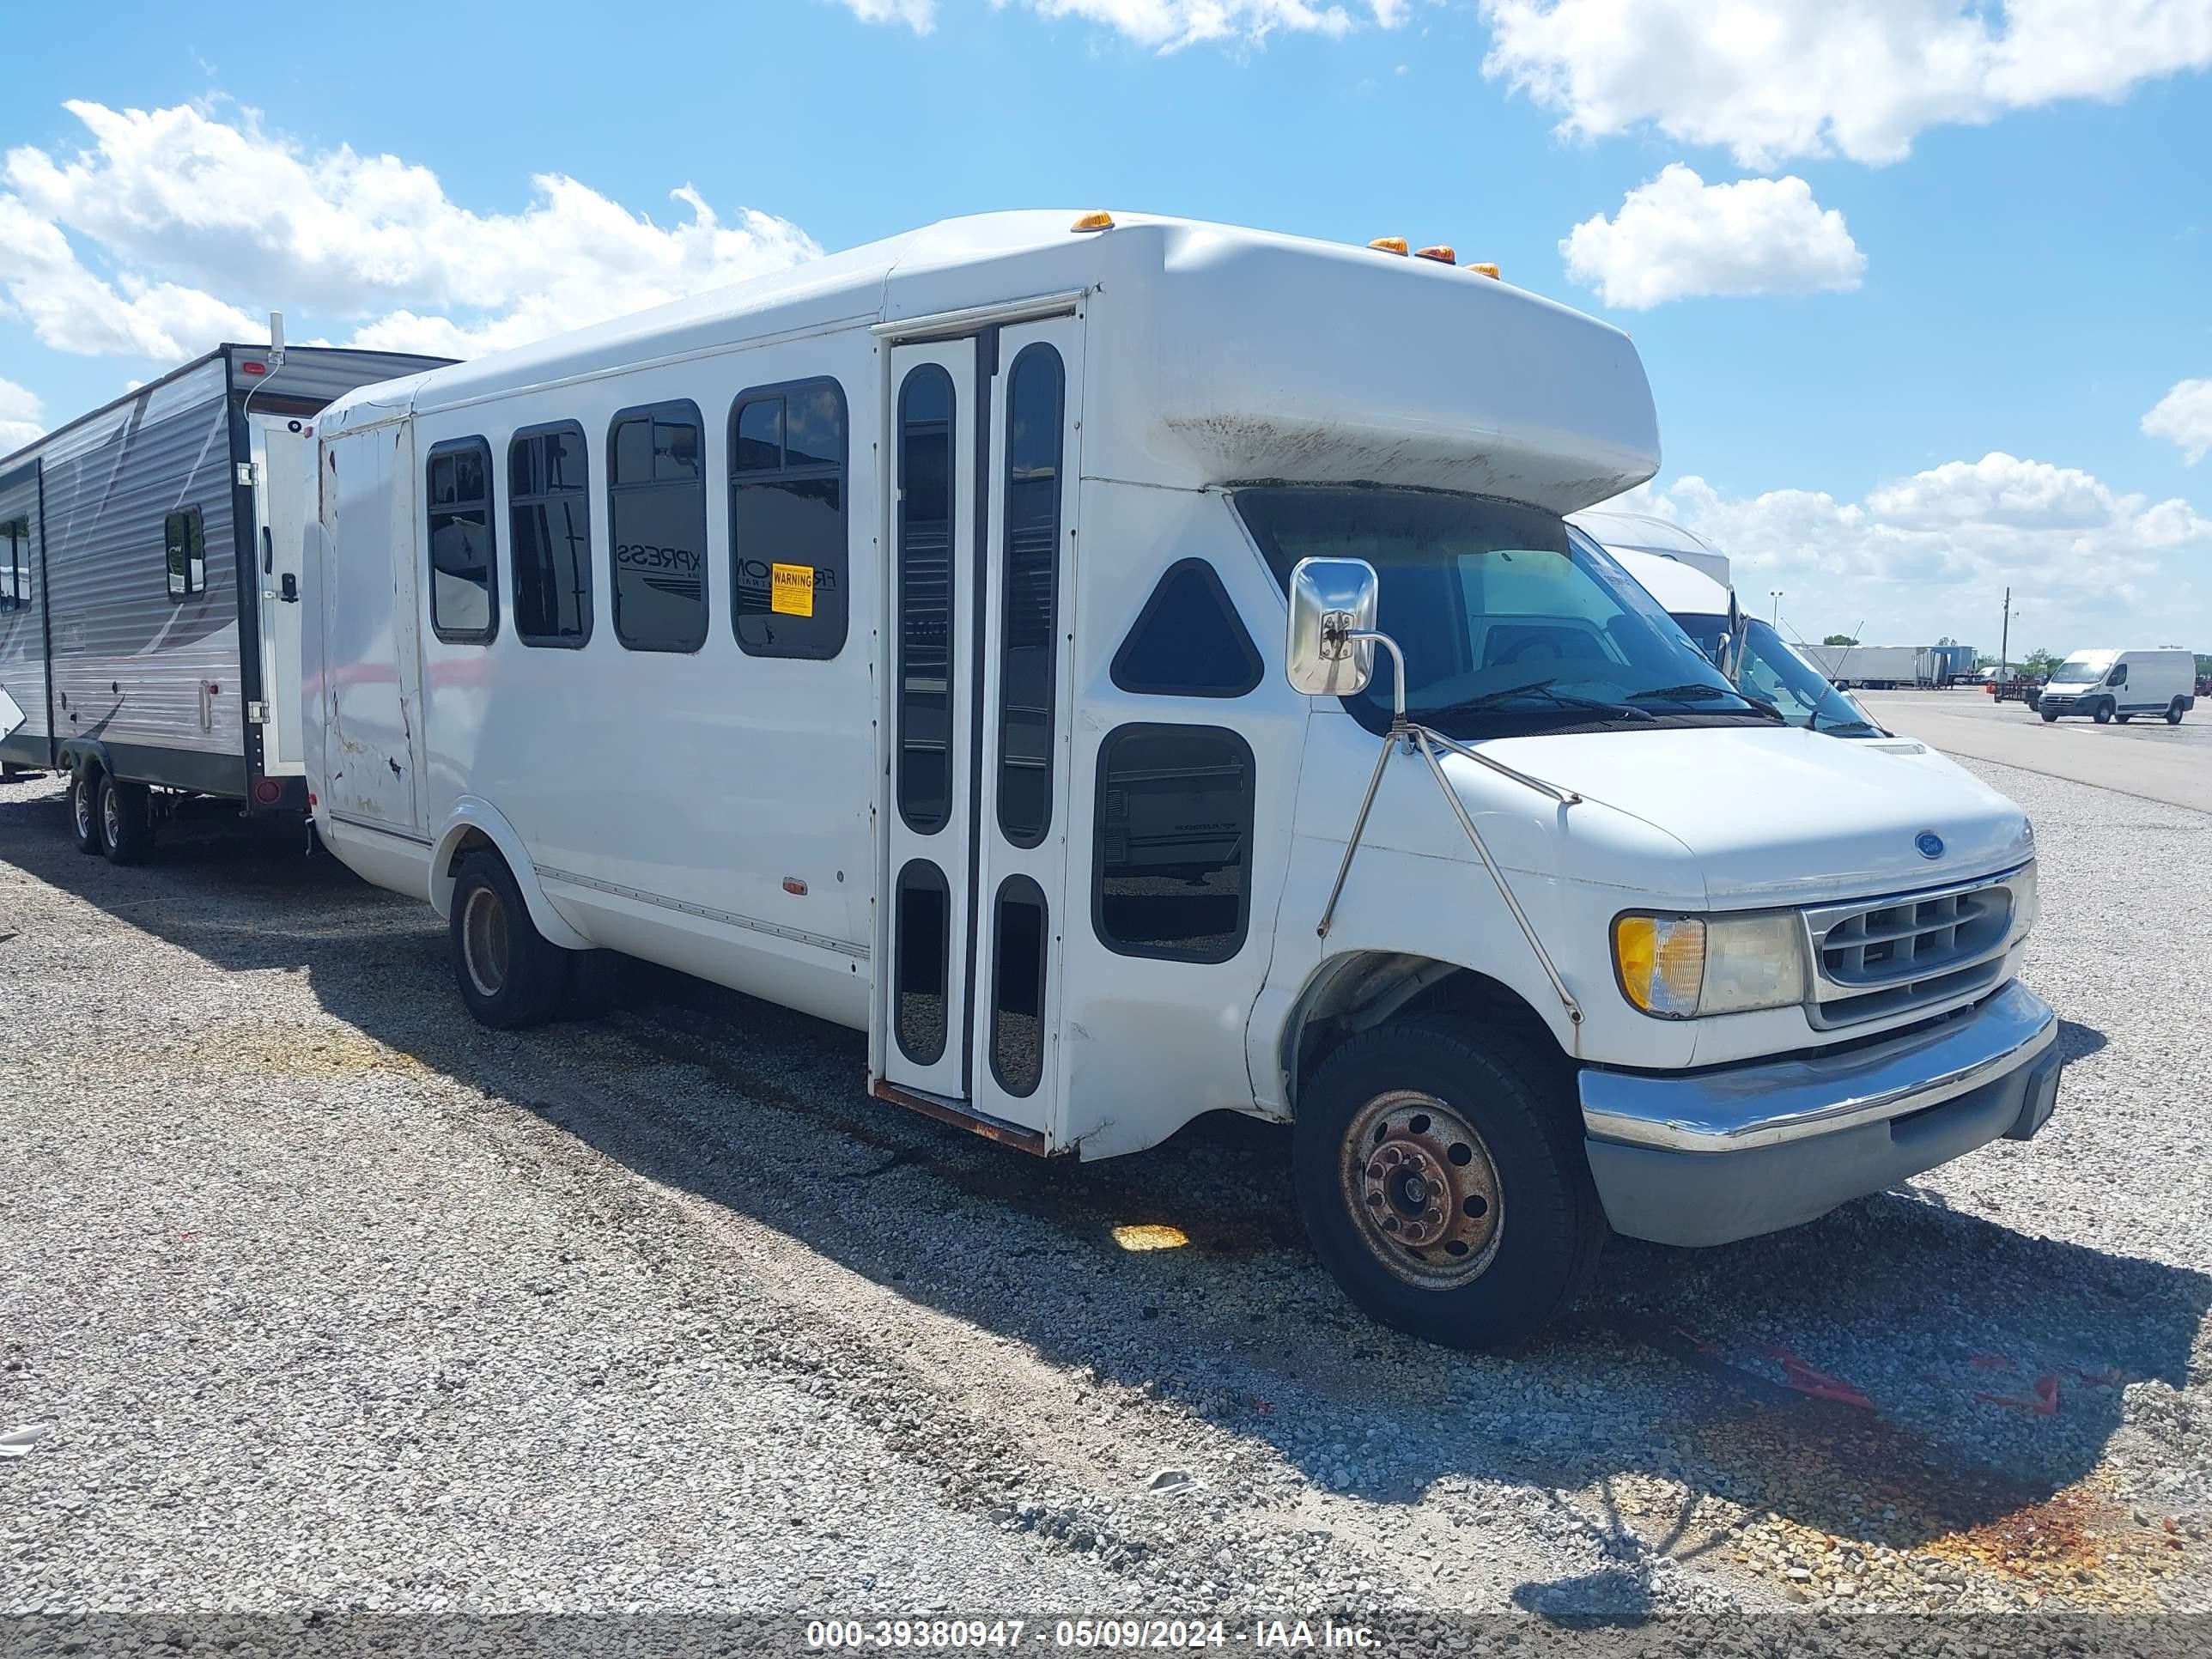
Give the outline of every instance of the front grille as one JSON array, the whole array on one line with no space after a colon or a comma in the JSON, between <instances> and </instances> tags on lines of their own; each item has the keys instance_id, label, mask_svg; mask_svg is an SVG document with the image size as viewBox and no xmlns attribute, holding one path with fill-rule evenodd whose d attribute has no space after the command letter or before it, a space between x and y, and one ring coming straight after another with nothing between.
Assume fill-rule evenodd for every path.
<instances>
[{"instance_id":1,"label":"front grille","mask_svg":"<svg viewBox=\"0 0 2212 1659\"><path fill-rule=\"evenodd\" d=\"M1815 1025L1827 1029L1923 1007L1990 988L2001 978L2016 914L2032 890L2032 866L2021 870L1959 885L1867 902L1819 908L1804 913L1816 972L1811 1016Z\"/></svg>"}]
</instances>

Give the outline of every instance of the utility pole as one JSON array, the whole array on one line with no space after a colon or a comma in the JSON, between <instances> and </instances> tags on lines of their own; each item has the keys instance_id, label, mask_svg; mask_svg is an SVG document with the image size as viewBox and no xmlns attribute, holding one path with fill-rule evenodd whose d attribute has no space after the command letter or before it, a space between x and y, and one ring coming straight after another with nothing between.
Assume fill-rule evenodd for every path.
<instances>
[{"instance_id":1,"label":"utility pole","mask_svg":"<svg viewBox=\"0 0 2212 1659\"><path fill-rule=\"evenodd\" d=\"M2008 585L2004 591L2004 603L2001 636L2000 681L2008 678L2008 633L2010 603L2010 592Z\"/></svg>"}]
</instances>

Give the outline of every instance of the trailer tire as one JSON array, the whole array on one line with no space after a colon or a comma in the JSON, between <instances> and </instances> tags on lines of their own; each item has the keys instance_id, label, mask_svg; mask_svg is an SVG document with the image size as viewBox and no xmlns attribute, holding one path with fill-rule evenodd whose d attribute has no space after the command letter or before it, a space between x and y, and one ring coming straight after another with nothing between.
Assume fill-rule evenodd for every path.
<instances>
[{"instance_id":1,"label":"trailer tire","mask_svg":"<svg viewBox=\"0 0 2212 1659\"><path fill-rule=\"evenodd\" d=\"M100 775L97 771L81 769L72 774L66 794L72 840L80 852L97 856L106 850L100 829L99 799Z\"/></svg>"},{"instance_id":2,"label":"trailer tire","mask_svg":"<svg viewBox=\"0 0 2212 1659\"><path fill-rule=\"evenodd\" d=\"M465 1002L479 1023L497 1030L518 1030L542 1024L556 1015L568 985L570 952L546 940L532 923L526 902L510 871L496 853L484 848L466 855L455 878L448 918L457 984Z\"/></svg>"},{"instance_id":3,"label":"trailer tire","mask_svg":"<svg viewBox=\"0 0 2212 1659\"><path fill-rule=\"evenodd\" d=\"M2185 712L2182 699L2177 696L2169 705L2165 713L2164 717L2169 725L2177 726L2180 724Z\"/></svg>"},{"instance_id":4,"label":"trailer tire","mask_svg":"<svg viewBox=\"0 0 2212 1659\"><path fill-rule=\"evenodd\" d=\"M1328 1057L1301 1092L1293 1133L1292 1176L1301 1212L1316 1252L1351 1300L1376 1321L1444 1346L1494 1348L1516 1343L1549 1322L1582 1293L1594 1272L1607 1230L1577 1132L1546 1086L1556 1071L1521 1044L1454 1021L1415 1018L1358 1035Z\"/></svg>"},{"instance_id":5,"label":"trailer tire","mask_svg":"<svg viewBox=\"0 0 2212 1659\"><path fill-rule=\"evenodd\" d=\"M2112 721L2116 712L2114 705L2109 699L2097 702L2092 717L2096 724L2106 724Z\"/></svg>"},{"instance_id":6,"label":"trailer tire","mask_svg":"<svg viewBox=\"0 0 2212 1659\"><path fill-rule=\"evenodd\" d=\"M124 866L142 862L151 851L154 836L151 793L144 785L118 781L104 773L100 779L99 809L103 851L111 863Z\"/></svg>"}]
</instances>

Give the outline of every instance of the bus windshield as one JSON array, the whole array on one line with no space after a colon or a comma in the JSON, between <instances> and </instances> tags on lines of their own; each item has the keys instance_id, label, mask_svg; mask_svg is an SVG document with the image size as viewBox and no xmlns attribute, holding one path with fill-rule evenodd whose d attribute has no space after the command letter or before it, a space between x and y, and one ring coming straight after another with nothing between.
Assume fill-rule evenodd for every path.
<instances>
[{"instance_id":1,"label":"bus windshield","mask_svg":"<svg viewBox=\"0 0 2212 1659\"><path fill-rule=\"evenodd\" d=\"M1282 585L1304 557L1349 557L1367 561L1381 578L1377 629L1395 640L1405 654L1408 715L1458 739L1568 729L1774 722L1776 713L1740 695L1666 611L1591 539L1552 513L1492 499L1442 492L1369 486L1265 487L1238 489L1235 505ZM1368 691L1345 702L1362 724L1380 733L1391 718L1395 665L1382 653Z\"/></svg>"}]
</instances>

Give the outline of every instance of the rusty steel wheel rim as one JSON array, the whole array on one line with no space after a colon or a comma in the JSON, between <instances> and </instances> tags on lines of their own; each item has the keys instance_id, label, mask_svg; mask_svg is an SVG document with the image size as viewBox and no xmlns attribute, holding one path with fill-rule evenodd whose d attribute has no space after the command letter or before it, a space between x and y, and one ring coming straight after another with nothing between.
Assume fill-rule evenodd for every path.
<instances>
[{"instance_id":1,"label":"rusty steel wheel rim","mask_svg":"<svg viewBox=\"0 0 2212 1659\"><path fill-rule=\"evenodd\" d=\"M507 919L500 896L487 887L479 886L470 893L464 915L463 939L465 965L477 993L488 998L499 994L509 974L509 944Z\"/></svg>"},{"instance_id":2,"label":"rusty steel wheel rim","mask_svg":"<svg viewBox=\"0 0 2212 1659\"><path fill-rule=\"evenodd\" d=\"M1497 1255L1504 1221L1498 1177L1486 1144L1465 1117L1443 1101L1423 1091L1399 1091L1376 1096L1356 1114L1342 1142L1340 1169L1342 1199L1370 1252L1398 1278L1425 1289L1450 1289L1473 1281L1485 1273Z\"/></svg>"}]
</instances>

